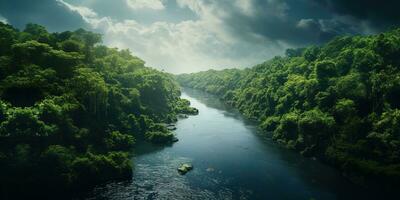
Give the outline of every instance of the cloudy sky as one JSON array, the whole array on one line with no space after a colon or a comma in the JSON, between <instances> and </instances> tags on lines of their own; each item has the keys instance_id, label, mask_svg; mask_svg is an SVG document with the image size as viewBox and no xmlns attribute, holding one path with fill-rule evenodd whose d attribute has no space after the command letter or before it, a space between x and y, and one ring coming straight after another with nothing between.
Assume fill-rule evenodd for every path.
<instances>
[{"instance_id":1,"label":"cloudy sky","mask_svg":"<svg viewBox=\"0 0 400 200\"><path fill-rule=\"evenodd\" d=\"M399 0L394 0L0 0L0 21L11 24L20 29L24 28L25 24L31 22L44 25L51 31L57 31L74 30L81 27L103 34L105 45L121 48L129 48L133 53L145 60L148 66L174 73L191 72L204 70L212 68L217 69L236 67L248 67L266 60L277 55L282 55L287 48L301 47L306 45L322 43L338 35L355 34L372 34L396 26L400 24Z\"/></svg>"}]
</instances>

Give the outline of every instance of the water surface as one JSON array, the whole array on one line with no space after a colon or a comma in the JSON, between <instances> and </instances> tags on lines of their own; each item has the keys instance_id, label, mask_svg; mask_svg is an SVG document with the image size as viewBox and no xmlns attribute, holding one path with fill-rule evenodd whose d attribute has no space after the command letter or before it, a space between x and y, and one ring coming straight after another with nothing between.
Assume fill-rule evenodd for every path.
<instances>
[{"instance_id":1,"label":"water surface","mask_svg":"<svg viewBox=\"0 0 400 200\"><path fill-rule=\"evenodd\" d=\"M132 181L112 183L97 188L91 193L92 199L168 199L174 200L201 199L247 199L251 200L264 199L365 199L374 198L371 194L350 183L336 170L315 160L303 157L297 153L280 147L273 142L261 136L254 123L246 120L235 110L225 105L214 96L196 90L184 89L183 98L190 100L193 106L199 109L199 115L177 121L176 134L180 141L168 147L162 147L145 144L140 145L136 148L135 157L131 160L134 164L134 175ZM194 164L194 169L185 175L179 175L176 169L181 163L190 163Z\"/></svg>"}]
</instances>

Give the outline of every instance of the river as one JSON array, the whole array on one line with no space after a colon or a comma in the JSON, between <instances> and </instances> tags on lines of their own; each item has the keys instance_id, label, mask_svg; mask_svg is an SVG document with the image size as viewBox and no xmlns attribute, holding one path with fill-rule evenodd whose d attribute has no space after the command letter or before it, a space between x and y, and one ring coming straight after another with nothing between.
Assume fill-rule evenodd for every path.
<instances>
[{"instance_id":1,"label":"river","mask_svg":"<svg viewBox=\"0 0 400 200\"><path fill-rule=\"evenodd\" d=\"M267 199L294 199L298 200L323 199L373 199L374 196L349 182L336 170L311 158L305 158L295 152L282 148L269 139L261 136L254 123L243 118L238 111L225 105L214 96L203 92L184 88L182 97L191 101L191 105L199 109L199 115L179 120L176 125L177 129L175 132L180 141L170 146L163 147L146 144L139 144L132 160L134 164L134 173L132 181L112 183L97 187L90 195L89 199L169 199L173 200L236 199L262 200ZM194 169L185 175L180 175L177 171L177 167L183 163L193 163Z\"/></svg>"}]
</instances>

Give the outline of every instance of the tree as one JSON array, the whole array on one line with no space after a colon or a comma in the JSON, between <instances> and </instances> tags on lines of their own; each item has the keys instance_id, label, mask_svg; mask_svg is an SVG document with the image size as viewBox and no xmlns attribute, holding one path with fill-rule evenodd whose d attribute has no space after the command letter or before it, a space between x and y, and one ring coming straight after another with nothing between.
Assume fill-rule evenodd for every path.
<instances>
[{"instance_id":1,"label":"tree","mask_svg":"<svg viewBox=\"0 0 400 200\"><path fill-rule=\"evenodd\" d=\"M129 153L133 147L136 135L140 139L146 139L146 133L152 132L150 142L171 143L173 135L161 123L175 121L178 113L190 110L189 105L181 103L179 88L171 75L145 67L143 60L132 55L129 50L120 50L101 45L101 35L81 29L73 32L49 33L42 25L28 24L22 33L11 26L0 23L0 176L0 197L47 199L55 194L70 198L76 191L114 180L130 180L132 176L131 162Z\"/></svg>"},{"instance_id":2,"label":"tree","mask_svg":"<svg viewBox=\"0 0 400 200\"><path fill-rule=\"evenodd\" d=\"M294 149L307 156L316 156L336 166L348 174L356 174L367 181L366 186L370 183L378 183L384 187L390 188L394 185L400 184L400 144L398 125L398 115L400 92L400 70L398 69L400 52L400 28L377 35L338 37L329 42L318 47L314 46L308 47L300 54L298 50L290 49L286 50L286 57L277 57L248 69L240 70L211 70L197 73L178 75L177 80L184 86L202 90L222 97L225 102L237 108L247 117L259 121L262 129L267 135L272 134L272 139L289 148Z\"/></svg>"},{"instance_id":3,"label":"tree","mask_svg":"<svg viewBox=\"0 0 400 200\"><path fill-rule=\"evenodd\" d=\"M24 30L24 32L30 34L29 40L35 40L41 43L46 43L50 45L54 45L54 40L52 36L47 32L46 28L40 25L30 23L28 24L27 24Z\"/></svg>"},{"instance_id":4,"label":"tree","mask_svg":"<svg viewBox=\"0 0 400 200\"><path fill-rule=\"evenodd\" d=\"M3 121L0 125L0 132L2 136L20 138L29 140L38 137L47 137L52 135L56 131L57 127L47 125L43 121L39 120L38 114L37 110L33 108L31 109L16 108L10 111L9 115L7 116L7 120Z\"/></svg>"},{"instance_id":5,"label":"tree","mask_svg":"<svg viewBox=\"0 0 400 200\"><path fill-rule=\"evenodd\" d=\"M15 30L9 25L0 22L0 55L7 55L11 53L11 47L17 38L17 35L16 30Z\"/></svg>"}]
</instances>

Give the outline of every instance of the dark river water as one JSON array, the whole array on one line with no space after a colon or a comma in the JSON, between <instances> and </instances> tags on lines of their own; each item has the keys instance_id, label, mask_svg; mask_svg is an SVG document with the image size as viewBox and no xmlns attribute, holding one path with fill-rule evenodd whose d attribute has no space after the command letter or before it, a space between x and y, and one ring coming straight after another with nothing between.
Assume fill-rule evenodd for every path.
<instances>
[{"instance_id":1,"label":"dark river water","mask_svg":"<svg viewBox=\"0 0 400 200\"><path fill-rule=\"evenodd\" d=\"M214 96L195 90L184 89L183 98L190 100L193 106L199 109L199 115L179 120L176 125L177 129L175 132L180 141L171 146L165 147L152 146L148 144L139 145L132 160L134 164L134 175L132 181L112 183L96 188L91 194L89 199L169 199L173 200L238 199L260 200L273 199L306 199L374 199L373 195L348 182L338 171L311 158L305 158L297 153L280 147L268 139L262 137L258 132L255 124L244 119L236 110L226 106ZM177 167L183 163L193 163L194 169L185 175L180 175L177 171Z\"/></svg>"}]
</instances>

